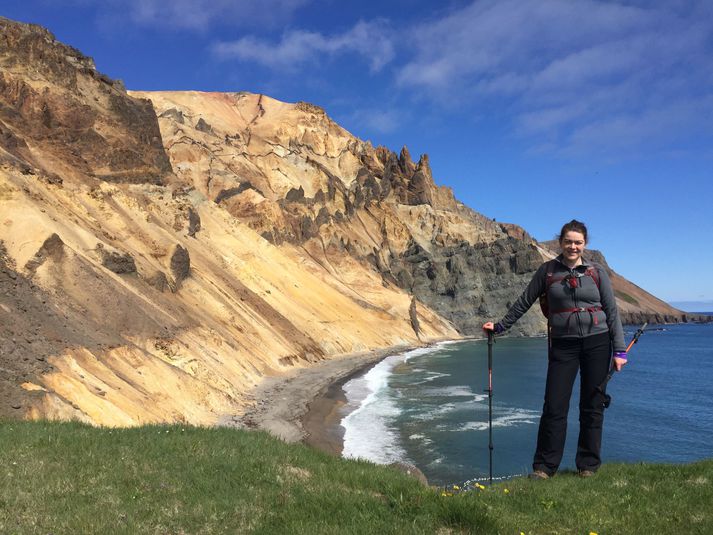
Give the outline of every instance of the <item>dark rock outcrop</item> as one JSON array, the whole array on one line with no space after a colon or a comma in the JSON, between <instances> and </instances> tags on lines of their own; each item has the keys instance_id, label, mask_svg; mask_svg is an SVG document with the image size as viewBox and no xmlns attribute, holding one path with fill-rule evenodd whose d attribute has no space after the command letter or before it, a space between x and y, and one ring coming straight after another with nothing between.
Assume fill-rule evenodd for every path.
<instances>
[{"instance_id":1,"label":"dark rock outcrop","mask_svg":"<svg viewBox=\"0 0 713 535\"><path fill-rule=\"evenodd\" d=\"M417 336L421 335L420 334L420 324L418 318L417 312L416 299L412 297L411 302L409 309L409 317L411 325L413 329Z\"/></svg>"},{"instance_id":2,"label":"dark rock outcrop","mask_svg":"<svg viewBox=\"0 0 713 535\"><path fill-rule=\"evenodd\" d=\"M214 133L213 130L212 126L206 122L203 118L199 118L195 126L196 129L202 132L212 134Z\"/></svg>"},{"instance_id":3,"label":"dark rock outcrop","mask_svg":"<svg viewBox=\"0 0 713 535\"><path fill-rule=\"evenodd\" d=\"M44 241L43 244L33 257L26 263L25 268L29 273L34 273L47 259L51 259L56 262L61 261L64 255L64 243L56 233L54 233Z\"/></svg>"},{"instance_id":4,"label":"dark rock outcrop","mask_svg":"<svg viewBox=\"0 0 713 535\"><path fill-rule=\"evenodd\" d=\"M175 247L170 259L170 270L176 287L190 275L190 257L187 249L178 244Z\"/></svg>"},{"instance_id":5,"label":"dark rock outcrop","mask_svg":"<svg viewBox=\"0 0 713 535\"><path fill-rule=\"evenodd\" d=\"M185 118L182 112L174 108L170 108L159 115L159 117L168 117L180 124L185 124Z\"/></svg>"},{"instance_id":6,"label":"dark rock outcrop","mask_svg":"<svg viewBox=\"0 0 713 535\"><path fill-rule=\"evenodd\" d=\"M505 238L490 244L471 245L465 241L458 246L434 248L430 253L414 242L401 257L392 259L389 269L400 286L453 323L464 334L477 334L483 322L500 318L524 289L533 273L542 262L540 255L533 246L512 238ZM528 313L511 331L515 334L533 334L544 331L545 319L538 313Z\"/></svg>"},{"instance_id":7,"label":"dark rock outcrop","mask_svg":"<svg viewBox=\"0 0 713 535\"><path fill-rule=\"evenodd\" d=\"M240 194L248 189L252 189L259 192L250 182L246 181L241 183L240 183L238 187L225 189L221 190L216 197L214 202L218 204Z\"/></svg>"},{"instance_id":8,"label":"dark rock outcrop","mask_svg":"<svg viewBox=\"0 0 713 535\"><path fill-rule=\"evenodd\" d=\"M169 282L165 274L161 271L158 271L153 274L145 278L145 280L148 284L156 289L161 292L167 291L165 290L170 287Z\"/></svg>"},{"instance_id":9,"label":"dark rock outcrop","mask_svg":"<svg viewBox=\"0 0 713 535\"><path fill-rule=\"evenodd\" d=\"M188 213L188 235L191 237L195 237L195 235L201 228L201 222L199 214L192 208L189 208Z\"/></svg>"},{"instance_id":10,"label":"dark rock outcrop","mask_svg":"<svg viewBox=\"0 0 713 535\"><path fill-rule=\"evenodd\" d=\"M98 244L97 251L101 258L102 265L111 271L117 274L127 274L134 273L137 271L134 259L129 253L121 253L113 251L107 251L102 244Z\"/></svg>"},{"instance_id":11,"label":"dark rock outcrop","mask_svg":"<svg viewBox=\"0 0 713 535\"><path fill-rule=\"evenodd\" d=\"M301 185L298 189L294 188L289 190L286 195L285 200L288 202L300 202L304 201L305 195L304 190Z\"/></svg>"},{"instance_id":12,"label":"dark rock outcrop","mask_svg":"<svg viewBox=\"0 0 713 535\"><path fill-rule=\"evenodd\" d=\"M428 156L424 154L419 161L416 168L408 183L406 200L405 204L410 204L414 205L423 204L432 204L432 191L436 185L433 182Z\"/></svg>"}]
</instances>

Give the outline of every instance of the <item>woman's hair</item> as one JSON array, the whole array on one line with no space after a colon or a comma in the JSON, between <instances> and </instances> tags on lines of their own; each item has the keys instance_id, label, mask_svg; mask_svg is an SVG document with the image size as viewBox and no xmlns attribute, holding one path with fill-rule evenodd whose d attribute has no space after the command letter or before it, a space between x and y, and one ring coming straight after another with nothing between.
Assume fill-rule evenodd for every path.
<instances>
[{"instance_id":1,"label":"woman's hair","mask_svg":"<svg viewBox=\"0 0 713 535\"><path fill-rule=\"evenodd\" d=\"M581 233L584 237L585 243L588 242L587 228L584 223L574 219L569 222L563 225L559 237L559 242L561 243L566 233L572 231Z\"/></svg>"}]
</instances>

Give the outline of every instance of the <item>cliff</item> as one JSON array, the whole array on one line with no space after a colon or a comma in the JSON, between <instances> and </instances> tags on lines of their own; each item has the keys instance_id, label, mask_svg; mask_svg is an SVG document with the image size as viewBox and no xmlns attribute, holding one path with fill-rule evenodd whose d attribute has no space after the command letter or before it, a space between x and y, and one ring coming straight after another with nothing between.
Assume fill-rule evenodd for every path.
<instances>
[{"instance_id":1,"label":"cliff","mask_svg":"<svg viewBox=\"0 0 713 535\"><path fill-rule=\"evenodd\" d=\"M1 19L0 61L3 82L0 88L0 289L0 417L74 418L112 426L167 421L212 424L243 411L247 394L263 377L343 354L458 337L456 330L443 318L396 286L384 287L380 276L346 256L333 272L273 244L200 191L184 187L168 160L151 102L128 96L121 86L96 72L90 59L54 40L49 31Z\"/></svg>"},{"instance_id":2,"label":"cliff","mask_svg":"<svg viewBox=\"0 0 713 535\"><path fill-rule=\"evenodd\" d=\"M276 246L301 258L302 262L333 274L345 272L345 260L380 278L383 287L404 290L439 313L464 334L477 334L484 320L501 314L518 295L542 259L535 242L519 227L498 224L458 202L449 189L435 185L427 154L414 162L405 146L398 155L383 147L375 147L354 137L332 121L321 108L307 103L287 104L262 95L243 93L159 92L130 92L134 96L151 100L159 117L161 133L180 186L200 192ZM544 320L534 311L521 320L514 331L525 334L544 330Z\"/></svg>"}]
</instances>

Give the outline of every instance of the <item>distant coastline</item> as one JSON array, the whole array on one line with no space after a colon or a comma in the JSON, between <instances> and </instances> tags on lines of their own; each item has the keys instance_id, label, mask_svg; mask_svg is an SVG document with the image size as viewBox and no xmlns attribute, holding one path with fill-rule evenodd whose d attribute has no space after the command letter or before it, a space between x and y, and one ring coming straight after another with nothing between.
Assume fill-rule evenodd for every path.
<instances>
[{"instance_id":1,"label":"distant coastline","mask_svg":"<svg viewBox=\"0 0 713 535\"><path fill-rule=\"evenodd\" d=\"M713 312L698 312L701 311L713 311L713 300L698 300L688 301L683 300L679 301L669 301L668 304L680 310L693 314L704 314L709 315Z\"/></svg>"}]
</instances>

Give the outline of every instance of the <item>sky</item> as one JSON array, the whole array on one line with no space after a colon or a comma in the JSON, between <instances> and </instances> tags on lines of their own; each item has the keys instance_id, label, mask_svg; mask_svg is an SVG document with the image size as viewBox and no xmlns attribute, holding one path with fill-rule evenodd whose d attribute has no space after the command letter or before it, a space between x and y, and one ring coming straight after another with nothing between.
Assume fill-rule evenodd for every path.
<instances>
[{"instance_id":1,"label":"sky","mask_svg":"<svg viewBox=\"0 0 713 535\"><path fill-rule=\"evenodd\" d=\"M707 0L627 1L567 0L382 0L378 1L291 0L0 0L0 14L12 19L42 24L64 42L93 57L99 70L135 90L251 91L289 102L303 100L322 106L335 121L358 137L397 151L406 144L414 158L427 152L437 184L451 187L458 199L485 216L520 225L538 240L552 239L564 223L575 217L589 226L590 247L601 250L614 270L667 302L707 302L713 311L713 3Z\"/></svg>"}]
</instances>

